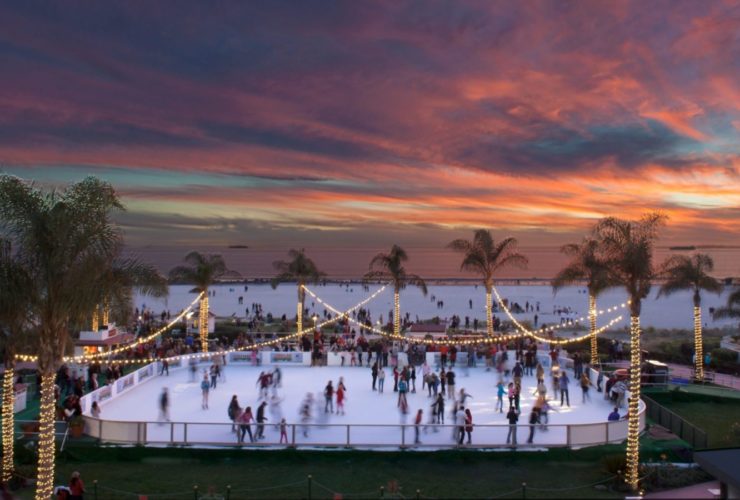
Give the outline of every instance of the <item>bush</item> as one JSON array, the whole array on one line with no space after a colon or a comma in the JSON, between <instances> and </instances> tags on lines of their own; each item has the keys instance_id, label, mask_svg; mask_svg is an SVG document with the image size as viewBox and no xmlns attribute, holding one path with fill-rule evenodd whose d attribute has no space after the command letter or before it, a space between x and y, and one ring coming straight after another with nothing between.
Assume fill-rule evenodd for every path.
<instances>
[{"instance_id":1,"label":"bush","mask_svg":"<svg viewBox=\"0 0 740 500\"><path fill-rule=\"evenodd\" d=\"M606 472L615 475L619 473L623 474L626 470L626 458L625 454L614 454L612 455L607 455L602 458L602 463Z\"/></svg>"}]
</instances>

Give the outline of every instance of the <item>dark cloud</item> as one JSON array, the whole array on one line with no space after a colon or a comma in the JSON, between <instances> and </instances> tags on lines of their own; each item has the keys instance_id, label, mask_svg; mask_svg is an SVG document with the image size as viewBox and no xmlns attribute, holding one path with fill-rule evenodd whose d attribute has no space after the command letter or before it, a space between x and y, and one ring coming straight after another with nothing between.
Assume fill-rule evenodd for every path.
<instances>
[{"instance_id":1,"label":"dark cloud","mask_svg":"<svg viewBox=\"0 0 740 500\"><path fill-rule=\"evenodd\" d=\"M601 125L591 126L585 131L555 126L538 138L513 144L494 136L480 137L449 160L462 164L475 165L483 169L517 171L523 173L537 174L570 170L579 165L605 163L613 163L627 170L653 163L674 166L691 164L696 158L687 158L687 153L700 145L697 141L677 134L658 122L649 119L645 124L622 125Z\"/></svg>"}]
</instances>

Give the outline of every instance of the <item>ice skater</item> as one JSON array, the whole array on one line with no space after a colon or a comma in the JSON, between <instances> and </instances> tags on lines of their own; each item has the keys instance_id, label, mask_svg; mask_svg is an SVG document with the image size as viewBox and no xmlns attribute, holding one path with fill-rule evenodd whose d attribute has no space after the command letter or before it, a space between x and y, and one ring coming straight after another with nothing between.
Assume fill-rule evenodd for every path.
<instances>
[{"instance_id":1,"label":"ice skater","mask_svg":"<svg viewBox=\"0 0 740 500\"><path fill-rule=\"evenodd\" d=\"M401 377L398 384L398 400L397 405L399 408L403 405L408 406L406 394L408 391L408 386L405 378Z\"/></svg>"},{"instance_id":2,"label":"ice skater","mask_svg":"<svg viewBox=\"0 0 740 500\"><path fill-rule=\"evenodd\" d=\"M279 426L280 432L280 444L284 443L288 445L287 428L287 424L285 418L281 418Z\"/></svg>"},{"instance_id":3,"label":"ice skater","mask_svg":"<svg viewBox=\"0 0 740 500\"><path fill-rule=\"evenodd\" d=\"M301 406L300 413L301 418L303 433L304 437L308 437L309 433L309 426L311 419L311 408L313 404L313 393L308 393Z\"/></svg>"},{"instance_id":4,"label":"ice skater","mask_svg":"<svg viewBox=\"0 0 740 500\"><path fill-rule=\"evenodd\" d=\"M264 439L264 423L268 420L265 416L265 407L267 406L267 402L263 401L260 405L257 410L256 420L257 424L256 429L256 434L255 438L258 440Z\"/></svg>"},{"instance_id":5,"label":"ice skater","mask_svg":"<svg viewBox=\"0 0 740 500\"><path fill-rule=\"evenodd\" d=\"M325 413L334 413L333 399L334 395L334 388L331 380L330 380L324 390L325 402Z\"/></svg>"},{"instance_id":6,"label":"ice skater","mask_svg":"<svg viewBox=\"0 0 740 500\"><path fill-rule=\"evenodd\" d=\"M227 414L229 418L232 422L232 432L237 432L237 428L235 422L237 417L241 411L241 408L238 402L237 395L233 395L227 410Z\"/></svg>"},{"instance_id":7,"label":"ice skater","mask_svg":"<svg viewBox=\"0 0 740 500\"><path fill-rule=\"evenodd\" d=\"M272 422L275 422L275 427L277 431L278 426L278 422L282 421L282 411L281 404L284 398L280 398L277 394L273 394L269 401L269 409Z\"/></svg>"},{"instance_id":8,"label":"ice skater","mask_svg":"<svg viewBox=\"0 0 740 500\"><path fill-rule=\"evenodd\" d=\"M204 373L203 379L201 383L202 399L202 409L208 409L208 401L209 397L210 383L208 373Z\"/></svg>"},{"instance_id":9,"label":"ice skater","mask_svg":"<svg viewBox=\"0 0 740 500\"><path fill-rule=\"evenodd\" d=\"M496 409L499 413L503 413L503 397L506 391L504 387L504 383L503 380L499 380L497 384L497 404Z\"/></svg>"},{"instance_id":10,"label":"ice skater","mask_svg":"<svg viewBox=\"0 0 740 500\"><path fill-rule=\"evenodd\" d=\"M383 393L385 376L385 372L384 368L380 367L378 374L378 391L381 395Z\"/></svg>"},{"instance_id":11,"label":"ice skater","mask_svg":"<svg viewBox=\"0 0 740 500\"><path fill-rule=\"evenodd\" d=\"M421 444L420 437L420 427L422 422L423 416L423 410L419 409L417 412L414 423L415 439L415 444Z\"/></svg>"},{"instance_id":12,"label":"ice skater","mask_svg":"<svg viewBox=\"0 0 740 500\"><path fill-rule=\"evenodd\" d=\"M337 415L345 415L344 404L345 397L346 391L346 386L344 385L344 381L343 377L340 377L336 390Z\"/></svg>"},{"instance_id":13,"label":"ice skater","mask_svg":"<svg viewBox=\"0 0 740 500\"><path fill-rule=\"evenodd\" d=\"M158 420L162 422L170 422L169 413L169 397L168 390L165 386L163 389L159 399L159 409L160 411Z\"/></svg>"},{"instance_id":14,"label":"ice skater","mask_svg":"<svg viewBox=\"0 0 740 500\"><path fill-rule=\"evenodd\" d=\"M250 442L254 442L254 437L252 433L251 426L251 422L254 420L251 408L249 406L239 415L238 419L237 419L240 425L238 435L238 443L243 443L244 441L245 434L249 433Z\"/></svg>"}]
</instances>

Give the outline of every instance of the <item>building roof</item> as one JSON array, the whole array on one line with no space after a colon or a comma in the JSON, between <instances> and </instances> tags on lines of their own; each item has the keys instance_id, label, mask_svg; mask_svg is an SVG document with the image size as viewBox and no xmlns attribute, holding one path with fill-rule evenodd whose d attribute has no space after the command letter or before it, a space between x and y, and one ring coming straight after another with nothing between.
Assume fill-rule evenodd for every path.
<instances>
[{"instance_id":1,"label":"building roof","mask_svg":"<svg viewBox=\"0 0 740 500\"><path fill-rule=\"evenodd\" d=\"M80 339L75 342L75 345L80 346L109 346L128 343L132 342L135 338L133 334L124 332L118 334L102 340L84 340Z\"/></svg>"},{"instance_id":2,"label":"building roof","mask_svg":"<svg viewBox=\"0 0 740 500\"><path fill-rule=\"evenodd\" d=\"M716 450L695 452L693 456L695 461L705 470L710 474L722 482L730 485L735 488L740 488L740 467L737 466L740 464L740 448L731 448Z\"/></svg>"}]
</instances>

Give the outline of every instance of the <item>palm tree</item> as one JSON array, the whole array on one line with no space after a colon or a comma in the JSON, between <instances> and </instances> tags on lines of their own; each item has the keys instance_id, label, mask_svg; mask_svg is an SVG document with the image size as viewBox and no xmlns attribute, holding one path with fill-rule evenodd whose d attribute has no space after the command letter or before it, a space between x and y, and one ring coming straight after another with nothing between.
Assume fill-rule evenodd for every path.
<instances>
[{"instance_id":1,"label":"palm tree","mask_svg":"<svg viewBox=\"0 0 740 500\"><path fill-rule=\"evenodd\" d=\"M297 332L303 331L303 316L305 309L305 293L304 286L308 283L316 283L326 274L318 270L313 260L307 257L304 249L297 250L291 249L288 253L290 261L277 261L273 262L273 266L278 273L271 281L272 288L276 289L279 283L287 281L296 281L298 289L297 316L296 322Z\"/></svg>"},{"instance_id":2,"label":"palm tree","mask_svg":"<svg viewBox=\"0 0 740 500\"><path fill-rule=\"evenodd\" d=\"M156 297L164 297L169 293L167 280L155 267L144 263L133 257L118 257L108 271L99 276L100 302L104 303L103 323L108 324L110 312L122 324L128 323L133 309L133 293L136 289L140 294ZM93 312L93 321L98 312L97 306Z\"/></svg>"},{"instance_id":3,"label":"palm tree","mask_svg":"<svg viewBox=\"0 0 740 500\"><path fill-rule=\"evenodd\" d=\"M516 266L524 269L528 263L528 259L516 251L517 240L512 237L507 237L496 244L488 230L480 229L475 231L473 240L457 239L448 244L448 248L464 254L460 269L477 273L481 276L486 292L486 320L488 337L493 335L492 306L492 290L494 282L494 275L498 270L508 266Z\"/></svg>"},{"instance_id":4,"label":"palm tree","mask_svg":"<svg viewBox=\"0 0 740 500\"><path fill-rule=\"evenodd\" d=\"M208 321L209 309L208 290L210 286L220 278L229 275L235 275L236 273L227 269L223 257L217 254L202 254L196 251L192 251L186 255L184 261L190 265L174 267L168 275L172 281L195 284L195 291L202 294L199 310L199 333L203 352L208 352Z\"/></svg>"},{"instance_id":5,"label":"palm tree","mask_svg":"<svg viewBox=\"0 0 740 500\"><path fill-rule=\"evenodd\" d=\"M402 264L408 260L408 256L404 249L394 244L388 254L378 253L371 261L369 265L370 271L363 276L366 281L371 280L386 280L392 282L394 289L394 335L400 335L400 290L409 285L418 287L426 297L427 292L427 288L424 280L419 276L415 274L407 273ZM376 266L380 269L373 270Z\"/></svg>"},{"instance_id":6,"label":"palm tree","mask_svg":"<svg viewBox=\"0 0 740 500\"><path fill-rule=\"evenodd\" d=\"M656 274L653 268L653 251L660 227L665 223L666 217L657 213L648 213L635 222L612 217L603 219L597 223L594 232L599 244L599 249L608 267L610 281L625 288L630 298L630 333L631 347L630 370L630 396L628 413L627 460L627 482L634 491L638 489L639 449L639 406L641 383L640 317L642 300L647 297L651 287L651 282Z\"/></svg>"},{"instance_id":7,"label":"palm tree","mask_svg":"<svg viewBox=\"0 0 740 500\"><path fill-rule=\"evenodd\" d=\"M71 326L82 322L93 308L99 295L94 278L110 266L121 239L120 234L111 219L112 212L122 207L112 186L95 178L89 177L60 191L45 192L15 177L2 175L0 179L0 224L17 248L14 258L26 269L32 284L30 292L30 315L38 330L37 367L41 376L37 480L36 499L47 500L52 494L55 464L55 434L54 430L55 410L54 386L56 369L61 365L66 347L70 342Z\"/></svg>"},{"instance_id":8,"label":"palm tree","mask_svg":"<svg viewBox=\"0 0 740 500\"><path fill-rule=\"evenodd\" d=\"M727 303L726 307L718 308L713 314L713 319L732 318L740 318L740 288L733 292L728 296Z\"/></svg>"},{"instance_id":9,"label":"palm tree","mask_svg":"<svg viewBox=\"0 0 740 500\"><path fill-rule=\"evenodd\" d=\"M14 469L14 390L16 355L23 341L28 339L31 325L30 316L30 297L33 284L28 273L24 267L10 255L10 241L0 240L0 283L4 284L0 288L0 340L2 340L4 368L2 411L2 483L6 483L11 480Z\"/></svg>"},{"instance_id":10,"label":"palm tree","mask_svg":"<svg viewBox=\"0 0 740 500\"><path fill-rule=\"evenodd\" d=\"M695 366L695 379L704 381L703 349L701 307L701 290L721 294L722 286L718 280L708 274L714 270L714 263L712 257L706 254L697 253L691 256L677 255L669 257L663 264L661 275L666 279L659 291L658 296L664 295L668 296L677 291L688 289L693 290L694 320Z\"/></svg>"},{"instance_id":11,"label":"palm tree","mask_svg":"<svg viewBox=\"0 0 740 500\"><path fill-rule=\"evenodd\" d=\"M606 265L598 251L598 241L593 238L587 237L580 243L571 243L561 247L561 252L571 257L571 261L560 271L552 281L552 286L555 293L562 287L584 281L586 282L589 295L589 322L591 337L591 364L598 363L598 347L596 335L596 300L599 294L610 287L609 278Z\"/></svg>"}]
</instances>

